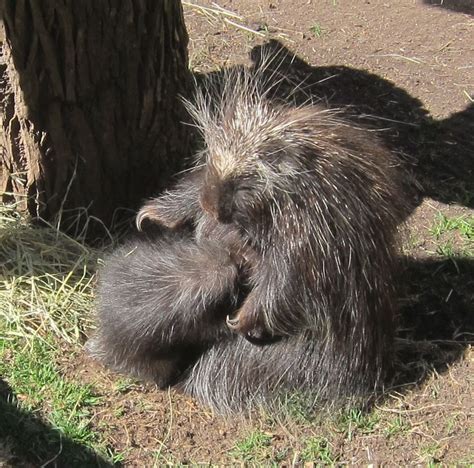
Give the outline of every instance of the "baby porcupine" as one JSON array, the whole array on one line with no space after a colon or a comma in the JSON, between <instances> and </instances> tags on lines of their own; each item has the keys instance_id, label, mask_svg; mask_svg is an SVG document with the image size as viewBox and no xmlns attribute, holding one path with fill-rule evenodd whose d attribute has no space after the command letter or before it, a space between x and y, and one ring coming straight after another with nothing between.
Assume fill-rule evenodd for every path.
<instances>
[{"instance_id":1,"label":"baby porcupine","mask_svg":"<svg viewBox=\"0 0 474 468\"><path fill-rule=\"evenodd\" d=\"M204 148L197 156L195 169L183 177L174 189L145 204L137 218L138 226L147 218L178 232L186 225L191 226L190 243L194 242L198 252L207 241L226 252L237 266L244 265L245 275L221 271L228 280L228 297L234 296L236 288L245 293L237 311L228 322L229 327L240 334L227 333L223 318L210 340L203 323L203 351L178 379L178 387L224 413L259 404L270 405L285 392L310 392L316 401L337 401L347 397L366 396L382 383L391 363L394 325L394 279L397 226L403 218L406 203L396 160L372 132L347 123L334 111L318 105L293 106L270 100L259 75L244 71L227 76L218 96L212 86L199 90L194 104L188 103L188 108L203 136ZM157 299L153 307L143 313L145 322L162 313L161 322L171 321L183 334L173 337L177 347L196 340L196 335L182 326L193 304L186 303L182 314L168 315L169 302L160 303L159 292L151 289L141 293ZM243 338L282 337L278 342L260 347L250 343ZM165 337L155 332L154 343L158 348ZM196 277L197 287L205 290L207 286ZM196 313L196 321L201 319L205 306ZM135 286L124 281L124 291ZM100 329L107 334L107 324L103 322ZM113 312L127 315L127 310Z\"/></svg>"},{"instance_id":2,"label":"baby porcupine","mask_svg":"<svg viewBox=\"0 0 474 468\"><path fill-rule=\"evenodd\" d=\"M194 362L201 351L214 342L224 333L229 333L222 325L226 312L219 313L220 309L227 310L235 306L237 299L236 283L237 267L223 248L210 242L201 243L198 247L194 241L186 236L166 235L159 239L132 239L110 254L99 274L99 285L97 289L97 303L99 327L95 335L87 342L87 349L96 358L113 370L156 382L162 389L173 384L190 363Z\"/></svg>"}]
</instances>

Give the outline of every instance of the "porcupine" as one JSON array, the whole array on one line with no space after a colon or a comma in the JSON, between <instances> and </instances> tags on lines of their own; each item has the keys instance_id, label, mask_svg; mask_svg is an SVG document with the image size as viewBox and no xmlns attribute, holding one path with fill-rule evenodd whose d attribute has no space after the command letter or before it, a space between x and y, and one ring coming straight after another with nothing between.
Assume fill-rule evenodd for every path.
<instances>
[{"instance_id":1,"label":"porcupine","mask_svg":"<svg viewBox=\"0 0 474 468\"><path fill-rule=\"evenodd\" d=\"M153 349L169 348L172 354L191 345L200 348L196 358L179 368L171 357L161 378L224 413L259 405L270 406L288 391L310 393L316 402L337 402L369 395L379 386L390 369L393 346L394 318L394 280L397 226L403 218L405 201L396 159L370 131L350 125L334 111L315 104L296 106L270 100L258 74L247 71L228 75L218 97L210 87L198 90L195 103L187 106L203 136L204 148L197 156L195 168L182 178L176 188L146 203L136 218L139 226L147 219L161 224L183 238L158 242L157 246L139 245L136 259L113 260L108 267L110 278L103 278L101 320L98 348L107 350L106 363L115 360L115 367L131 368L119 342L135 343L153 357ZM175 280L166 299L158 290L167 265ZM278 342L258 347L244 337L282 337ZM112 309L107 301L118 289L124 301ZM189 281L195 294L184 294L180 283ZM206 269L207 275L191 274L187 262L193 263L191 270ZM123 264L134 271L129 275L119 271ZM110 331L108 325L120 316L119 325ZM148 342L140 331L144 327L151 331ZM127 298L136 298L141 306L133 308ZM227 322L227 330L223 316L239 309ZM246 291L237 307L239 291ZM244 264L244 279L238 272ZM184 225L193 227L187 235ZM112 339L103 338L116 333Z\"/></svg>"}]
</instances>

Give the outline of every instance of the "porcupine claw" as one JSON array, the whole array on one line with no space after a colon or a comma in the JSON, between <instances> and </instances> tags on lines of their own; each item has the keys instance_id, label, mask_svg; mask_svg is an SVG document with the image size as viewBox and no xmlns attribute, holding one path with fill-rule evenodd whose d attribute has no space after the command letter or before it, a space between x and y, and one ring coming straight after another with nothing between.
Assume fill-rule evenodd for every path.
<instances>
[{"instance_id":1,"label":"porcupine claw","mask_svg":"<svg viewBox=\"0 0 474 468\"><path fill-rule=\"evenodd\" d=\"M234 331L237 331L238 329L239 323L240 321L238 317L235 317L231 318L228 314L226 317L226 323L229 328Z\"/></svg>"},{"instance_id":2,"label":"porcupine claw","mask_svg":"<svg viewBox=\"0 0 474 468\"><path fill-rule=\"evenodd\" d=\"M146 211L142 209L138 213L135 220L135 223L137 230L141 232L142 230L142 224L144 220L148 217Z\"/></svg>"}]
</instances>

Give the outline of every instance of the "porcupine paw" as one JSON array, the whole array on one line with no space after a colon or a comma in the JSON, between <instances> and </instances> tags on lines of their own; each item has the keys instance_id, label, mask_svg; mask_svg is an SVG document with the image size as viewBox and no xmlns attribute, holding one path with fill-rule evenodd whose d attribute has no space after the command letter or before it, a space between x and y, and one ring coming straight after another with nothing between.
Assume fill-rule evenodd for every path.
<instances>
[{"instance_id":1,"label":"porcupine paw","mask_svg":"<svg viewBox=\"0 0 474 468\"><path fill-rule=\"evenodd\" d=\"M248 312L243 308L233 316L227 316L226 319L227 326L233 331L242 335L250 342L254 344L261 345L268 344L279 340L281 337L273 335L270 331L267 330L262 320L254 314Z\"/></svg>"},{"instance_id":2,"label":"porcupine paw","mask_svg":"<svg viewBox=\"0 0 474 468\"><path fill-rule=\"evenodd\" d=\"M144 204L137 214L135 220L136 226L139 231L143 231L143 226L149 223L155 223L165 227L172 230L176 230L181 227L182 221L179 219L171 216L163 210L160 210L160 206L156 202L155 200L150 200Z\"/></svg>"}]
</instances>

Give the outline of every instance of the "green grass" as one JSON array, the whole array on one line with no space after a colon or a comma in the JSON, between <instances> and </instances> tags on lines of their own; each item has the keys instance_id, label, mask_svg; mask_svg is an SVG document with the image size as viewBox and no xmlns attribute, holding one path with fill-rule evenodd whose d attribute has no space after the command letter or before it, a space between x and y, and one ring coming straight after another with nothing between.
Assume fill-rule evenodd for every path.
<instances>
[{"instance_id":1,"label":"green grass","mask_svg":"<svg viewBox=\"0 0 474 468\"><path fill-rule=\"evenodd\" d=\"M99 251L89 247L80 240L70 238L53 227L34 227L7 207L1 207L0 212L0 402L1 409L0 432L2 439L8 440L12 451L21 459L39 466L51 459L60 464L67 460L67 466L105 466L120 459L120 454L114 454L108 447L105 439L92 427L93 409L100 404L100 398L91 386L78 382L62 373L58 358L79 349L85 333L92 323L93 295L92 291Z\"/></svg>"},{"instance_id":2,"label":"green grass","mask_svg":"<svg viewBox=\"0 0 474 468\"><path fill-rule=\"evenodd\" d=\"M316 23L314 25L310 27L310 32L316 37L320 38L323 36L324 32L324 31L320 24Z\"/></svg>"},{"instance_id":3,"label":"green grass","mask_svg":"<svg viewBox=\"0 0 474 468\"><path fill-rule=\"evenodd\" d=\"M0 339L0 374L5 388L0 396L1 413L5 416L0 422L0 434L2 439L9 440L14 448L14 452L32 463L41 463L55 455L63 463L67 460L68 466L106 466L115 456L91 425L94 407L100 404L101 400L91 385L86 385L63 376L57 363L59 353L52 343L39 339L27 341L19 338L15 340Z\"/></svg>"},{"instance_id":4,"label":"green grass","mask_svg":"<svg viewBox=\"0 0 474 468\"><path fill-rule=\"evenodd\" d=\"M397 436L402 435L409 431L410 426L402 415L398 415L392 419L387 422L387 426L384 431L385 435L388 437L393 437Z\"/></svg>"},{"instance_id":5,"label":"green grass","mask_svg":"<svg viewBox=\"0 0 474 468\"><path fill-rule=\"evenodd\" d=\"M272 418L278 417L278 420L282 420L296 423L304 425L314 422L314 421L318 414L314 406L314 396L312 399L310 395L306 395L300 392L291 392L293 393L288 393L282 396L279 401L278 411L274 414L269 416Z\"/></svg>"},{"instance_id":6,"label":"green grass","mask_svg":"<svg viewBox=\"0 0 474 468\"><path fill-rule=\"evenodd\" d=\"M459 422L459 414L454 414L449 418L447 419L446 424L446 431L448 435L452 434Z\"/></svg>"},{"instance_id":7,"label":"green grass","mask_svg":"<svg viewBox=\"0 0 474 468\"><path fill-rule=\"evenodd\" d=\"M465 215L457 217L449 217L439 212L430 230L431 234L437 242L436 247L436 253L442 256L451 258L458 255L469 257L474 256L474 216L469 216Z\"/></svg>"},{"instance_id":8,"label":"green grass","mask_svg":"<svg viewBox=\"0 0 474 468\"><path fill-rule=\"evenodd\" d=\"M456 250L451 241L447 241L443 243L438 245L436 249L436 253L441 256L451 258L456 256Z\"/></svg>"},{"instance_id":9,"label":"green grass","mask_svg":"<svg viewBox=\"0 0 474 468\"><path fill-rule=\"evenodd\" d=\"M439 213L436 220L434 225L431 230L432 235L437 239L438 239L444 234L448 232L457 231L465 238L470 239L474 239L474 216L462 216L455 218L449 218L443 214Z\"/></svg>"},{"instance_id":10,"label":"green grass","mask_svg":"<svg viewBox=\"0 0 474 468\"><path fill-rule=\"evenodd\" d=\"M117 393L121 394L125 394L136 387L137 385L137 381L130 378L124 377L118 377L114 384L114 389Z\"/></svg>"},{"instance_id":11,"label":"green grass","mask_svg":"<svg viewBox=\"0 0 474 468\"><path fill-rule=\"evenodd\" d=\"M26 410L35 411L42 406L48 406L50 410L48 417L49 422L66 436L77 442L94 442L96 437L89 427L91 413L89 409L98 404L100 400L90 385L79 384L62 377L55 363L56 353L43 341L37 340L23 347L9 345L0 347L0 374L8 377L8 384L13 388L16 395L21 395L21 407ZM14 353L10 360L6 356L7 350Z\"/></svg>"},{"instance_id":12,"label":"green grass","mask_svg":"<svg viewBox=\"0 0 474 468\"><path fill-rule=\"evenodd\" d=\"M346 435L347 440L351 441L356 433L367 434L374 432L380 419L380 415L376 412L364 412L359 409L352 408L347 410L342 410L336 420L336 428Z\"/></svg>"},{"instance_id":13,"label":"green grass","mask_svg":"<svg viewBox=\"0 0 474 468\"><path fill-rule=\"evenodd\" d=\"M439 443L434 441L420 447L420 452L419 450L420 455L426 462L428 466L439 466L439 462L438 458L441 451L441 447Z\"/></svg>"},{"instance_id":14,"label":"green grass","mask_svg":"<svg viewBox=\"0 0 474 468\"><path fill-rule=\"evenodd\" d=\"M317 463L321 463L325 465L333 465L337 462L337 458L333 455L328 439L321 437L313 437L306 440L304 448L301 454L301 461L306 462Z\"/></svg>"},{"instance_id":15,"label":"green grass","mask_svg":"<svg viewBox=\"0 0 474 468\"><path fill-rule=\"evenodd\" d=\"M231 454L238 462L261 462L267 458L269 450L267 449L271 446L272 436L259 430L254 430L248 434L245 438L237 442Z\"/></svg>"}]
</instances>

